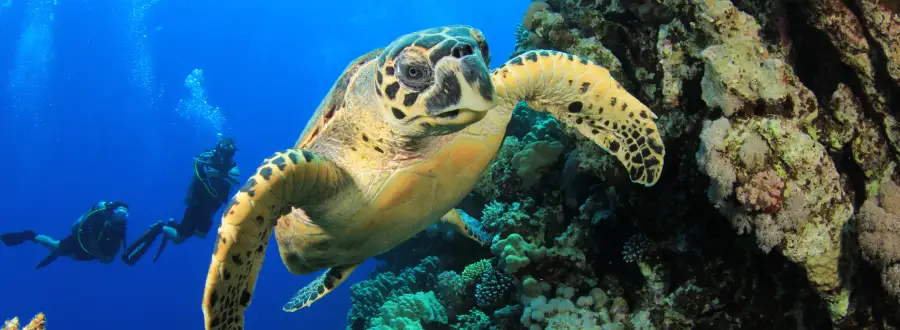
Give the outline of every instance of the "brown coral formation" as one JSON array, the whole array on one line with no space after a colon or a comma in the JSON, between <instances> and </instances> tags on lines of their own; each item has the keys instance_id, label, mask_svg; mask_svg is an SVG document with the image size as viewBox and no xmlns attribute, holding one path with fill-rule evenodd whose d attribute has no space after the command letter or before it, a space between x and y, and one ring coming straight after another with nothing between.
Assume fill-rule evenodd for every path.
<instances>
[{"instance_id":1,"label":"brown coral formation","mask_svg":"<svg viewBox=\"0 0 900 330\"><path fill-rule=\"evenodd\" d=\"M865 222L861 219L884 218L876 209L889 184L900 155L900 126L895 117L900 105L900 15L894 14L898 7L880 0L801 0L786 2L767 0L668 0L658 1L604 0L588 3L566 0L548 0L540 9L555 18L551 26L535 20L527 30L555 29L555 35L537 33L539 40L520 38L520 50L547 45L568 52L581 51L576 45L590 39L612 54L621 81L660 115L660 128L667 143L685 143L684 153L696 153L695 168L711 180L704 194L738 233L752 233L761 251L774 250L803 268L812 287L827 304L832 322L859 322L847 319L851 310L850 293L855 272L844 259L864 258L876 262L888 292L900 282L890 275L900 273L889 238L900 238L889 226L900 226L900 221ZM862 255L845 255L845 234L852 214L856 214ZM587 163L604 157L579 149L577 155ZM694 178L681 172L671 180L683 182ZM631 220L641 227L640 217ZM858 316L871 322L871 316Z\"/></svg>"},{"instance_id":2,"label":"brown coral formation","mask_svg":"<svg viewBox=\"0 0 900 330\"><path fill-rule=\"evenodd\" d=\"M886 6L879 4L877 0L856 0L855 4L860 12L861 19L857 17L845 2L838 0L809 0L805 10L808 18L816 28L826 34L839 55L841 62L852 68L864 96L870 105L870 109L878 121L883 122L884 132L896 151L900 151L900 125L890 111L884 88L880 88L887 78L879 79L877 67L884 65L894 84L899 83L900 71L900 19ZM870 44L880 45L877 50L873 50ZM875 56L869 55L876 52Z\"/></svg>"}]
</instances>

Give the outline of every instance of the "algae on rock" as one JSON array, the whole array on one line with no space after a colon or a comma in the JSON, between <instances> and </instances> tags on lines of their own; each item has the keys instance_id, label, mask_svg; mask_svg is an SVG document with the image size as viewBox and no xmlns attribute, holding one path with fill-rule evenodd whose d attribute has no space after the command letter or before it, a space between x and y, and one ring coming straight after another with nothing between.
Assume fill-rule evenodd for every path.
<instances>
[{"instance_id":1,"label":"algae on rock","mask_svg":"<svg viewBox=\"0 0 900 330\"><path fill-rule=\"evenodd\" d=\"M825 148L799 129L793 121L785 119L756 118L732 120L726 127L706 126L705 135L712 136L711 129L726 130L702 141L705 152L698 153L701 170L710 175L712 184L727 187L733 185L741 187L752 184L755 176L766 168L773 168L784 184L759 187L753 189L772 189L767 194L787 201L784 207L760 209L757 205L742 205L729 200L730 190L711 196L722 213L731 220L739 231L748 230L754 232L762 250L775 248L786 257L805 268L812 286L830 303L835 320L846 316L846 293L842 291L839 269L842 230L854 212L852 204L842 187L840 177ZM760 161L747 161L755 157L741 157L741 150L760 137L766 143L753 147L767 163L759 168Z\"/></svg>"}]
</instances>

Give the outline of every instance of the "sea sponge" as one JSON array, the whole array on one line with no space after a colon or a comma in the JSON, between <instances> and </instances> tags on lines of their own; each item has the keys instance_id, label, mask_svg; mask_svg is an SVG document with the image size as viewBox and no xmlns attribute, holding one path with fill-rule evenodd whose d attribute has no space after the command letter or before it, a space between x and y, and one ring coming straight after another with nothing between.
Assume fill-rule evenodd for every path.
<instances>
[{"instance_id":1,"label":"sea sponge","mask_svg":"<svg viewBox=\"0 0 900 330\"><path fill-rule=\"evenodd\" d=\"M781 209L782 201L782 196L785 185L783 180L772 170L769 170L756 173L748 183L738 187L736 192L737 198L746 209L753 211L762 211L768 213L775 213Z\"/></svg>"},{"instance_id":2,"label":"sea sponge","mask_svg":"<svg viewBox=\"0 0 900 330\"><path fill-rule=\"evenodd\" d=\"M512 159L512 166L517 169L517 174L522 180L523 187L529 187L535 184L540 179L539 171L544 168L555 163L566 148L558 141L537 141L528 144L523 150L515 154Z\"/></svg>"},{"instance_id":3,"label":"sea sponge","mask_svg":"<svg viewBox=\"0 0 900 330\"><path fill-rule=\"evenodd\" d=\"M444 271L437 276L437 286L436 293L440 299L444 302L449 309L453 310L462 305L466 292L466 283L459 274L454 271Z\"/></svg>"},{"instance_id":4,"label":"sea sponge","mask_svg":"<svg viewBox=\"0 0 900 330\"><path fill-rule=\"evenodd\" d=\"M900 204L900 188L892 180L881 185L880 194L875 198L869 198L863 204L856 218L859 232L859 239L864 258L880 269L886 269L900 261Z\"/></svg>"},{"instance_id":5,"label":"sea sponge","mask_svg":"<svg viewBox=\"0 0 900 330\"><path fill-rule=\"evenodd\" d=\"M733 191L734 182L738 180L731 160L725 153L725 140L731 125L727 118L723 117L713 121L704 121L703 125L703 129L700 136L701 142L700 147L696 154L696 158L701 171L711 177L711 183L708 193L710 200L714 202L715 206L720 207L721 205L719 201L730 195Z\"/></svg>"},{"instance_id":6,"label":"sea sponge","mask_svg":"<svg viewBox=\"0 0 900 330\"><path fill-rule=\"evenodd\" d=\"M882 285L887 292L895 299L900 302L900 264L895 264L883 270L881 275Z\"/></svg>"}]
</instances>

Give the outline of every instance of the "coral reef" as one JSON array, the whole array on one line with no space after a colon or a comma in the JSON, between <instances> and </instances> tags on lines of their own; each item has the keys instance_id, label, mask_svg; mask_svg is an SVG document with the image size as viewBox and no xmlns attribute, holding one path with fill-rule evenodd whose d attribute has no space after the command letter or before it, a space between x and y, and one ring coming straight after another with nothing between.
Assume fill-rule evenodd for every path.
<instances>
[{"instance_id":1,"label":"coral reef","mask_svg":"<svg viewBox=\"0 0 900 330\"><path fill-rule=\"evenodd\" d=\"M664 172L656 186L633 185L618 163L589 140L545 114L535 113L520 103L496 160L459 207L479 220L492 241L488 249L464 239L432 240L424 233L379 257L383 262L371 280L355 285L349 328L367 329L387 319L382 310L408 305L404 322L425 327L461 329L672 329L727 328L746 329L805 328L880 329L900 327L900 225L900 173L895 172L900 156L900 16L897 1L865 0L596 0L532 0L519 26L509 28L517 36L516 54L541 47L580 55L606 66L623 87L653 109L667 150ZM400 303L415 294L434 304L431 293L444 310Z\"/></svg>"},{"instance_id":2,"label":"coral reef","mask_svg":"<svg viewBox=\"0 0 900 330\"><path fill-rule=\"evenodd\" d=\"M885 290L896 299L900 300L900 187L891 181L881 185L881 190L878 196L866 200L857 216L859 235L859 241L864 259L882 271L881 279Z\"/></svg>"},{"instance_id":3,"label":"coral reef","mask_svg":"<svg viewBox=\"0 0 900 330\"><path fill-rule=\"evenodd\" d=\"M20 328L19 319L16 317L10 320L6 320L3 325L2 330L46 330L46 321L44 313L38 313L24 328Z\"/></svg>"}]
</instances>

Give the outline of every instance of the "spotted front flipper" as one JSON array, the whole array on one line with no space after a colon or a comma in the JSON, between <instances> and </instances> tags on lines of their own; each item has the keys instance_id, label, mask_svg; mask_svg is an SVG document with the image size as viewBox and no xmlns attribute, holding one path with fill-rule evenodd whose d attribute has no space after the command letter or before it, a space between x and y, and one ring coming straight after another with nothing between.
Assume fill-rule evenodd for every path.
<instances>
[{"instance_id":1,"label":"spotted front flipper","mask_svg":"<svg viewBox=\"0 0 900 330\"><path fill-rule=\"evenodd\" d=\"M327 198L337 192L343 181L344 173L329 161L304 150L291 149L275 154L261 165L256 172L235 195L224 211L206 282L202 305L206 330L244 330L244 310L249 306L271 233L277 219L290 211L292 207L301 207L314 204L320 198Z\"/></svg>"},{"instance_id":2,"label":"spotted front flipper","mask_svg":"<svg viewBox=\"0 0 900 330\"><path fill-rule=\"evenodd\" d=\"M492 79L502 106L510 111L516 104L523 100L536 110L549 112L559 121L575 128L618 159L628 171L633 182L651 186L657 182L662 170L665 150L656 125L653 120L657 118L650 109L625 90L613 79L608 70L588 60L566 53L544 50L526 52L510 60L492 72Z\"/></svg>"},{"instance_id":3,"label":"spotted front flipper","mask_svg":"<svg viewBox=\"0 0 900 330\"><path fill-rule=\"evenodd\" d=\"M309 306L316 301L320 299L335 289L339 285L346 280L349 275L359 266L359 264L347 266L330 268L315 280L300 290L283 306L283 310L289 312L293 312Z\"/></svg>"},{"instance_id":4,"label":"spotted front flipper","mask_svg":"<svg viewBox=\"0 0 900 330\"><path fill-rule=\"evenodd\" d=\"M486 245L490 242L491 238L487 233L483 231L481 222L462 211L454 208L442 217L441 221L453 226L457 232L477 242L482 245Z\"/></svg>"}]
</instances>

